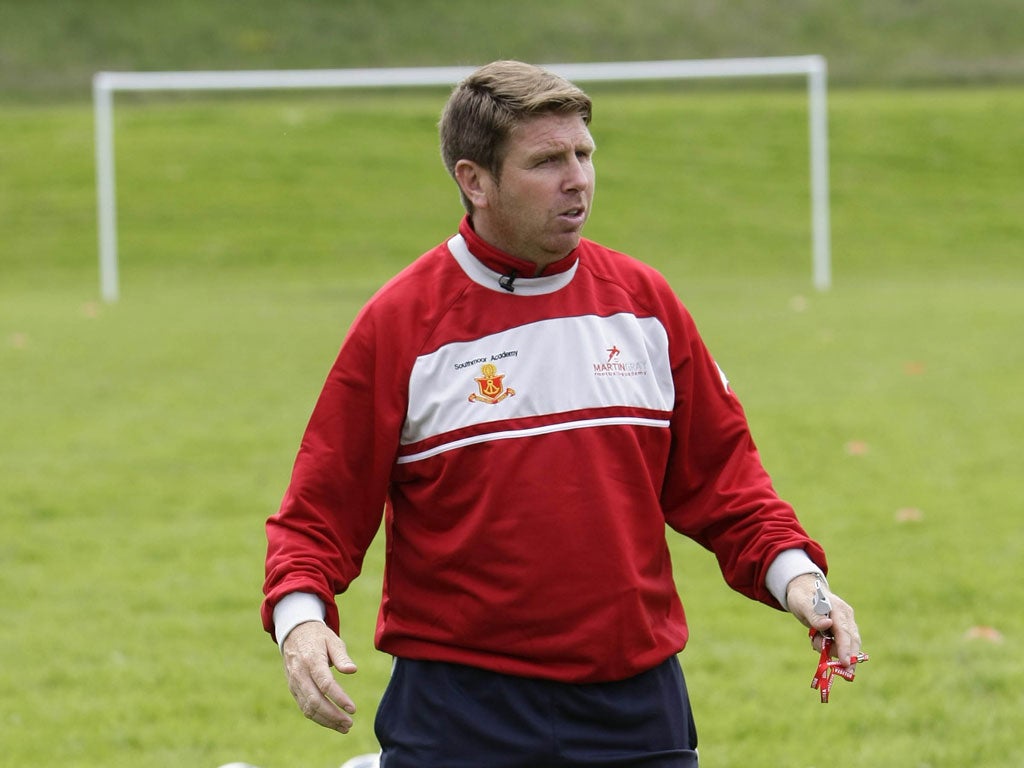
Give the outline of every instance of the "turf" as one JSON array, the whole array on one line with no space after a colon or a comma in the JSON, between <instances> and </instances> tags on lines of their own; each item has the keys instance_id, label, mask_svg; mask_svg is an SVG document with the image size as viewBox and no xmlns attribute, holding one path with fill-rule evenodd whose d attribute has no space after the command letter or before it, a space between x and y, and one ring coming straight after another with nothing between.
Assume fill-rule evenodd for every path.
<instances>
[{"instance_id":1,"label":"turf","mask_svg":"<svg viewBox=\"0 0 1024 768\"><path fill-rule=\"evenodd\" d=\"M310 0L286 4L269 0L248 0L243 14L232 0L163 0L159 4L125 0L0 0L0 95L32 100L60 97L88 98L90 78L96 70L255 69L418 66L483 63L496 58L519 58L534 62L611 61L771 56L817 53L827 56L832 83L884 85L1015 82L1024 80L1022 41L1024 7L1016 0L930 0L926 2L863 0L835 3L812 0L705 2L670 0L521 0L489 3L484 13L475 0Z\"/></svg>"},{"instance_id":2,"label":"turf","mask_svg":"<svg viewBox=\"0 0 1024 768\"><path fill-rule=\"evenodd\" d=\"M86 106L9 106L0 125L2 253L0 259L0 589L7 629L0 637L2 766L214 766L240 759L268 768L333 766L375 747L370 724L390 663L370 646L381 567L378 541L363 576L341 600L345 636L362 670L349 683L361 710L357 730L345 738L304 722L287 693L276 649L258 626L264 519L279 502L306 417L352 315L385 277L452 230L459 214L457 198L437 159L433 127L444 93L118 101L118 170L123 299L109 306L97 300L91 113ZM1020 467L1023 288L1022 90L838 91L831 96L834 288L821 294L811 288L805 106L802 92L624 91L608 88L597 94L598 204L587 234L650 261L667 273L742 398L775 483L831 554L834 588L856 606L870 661L852 686L840 680L827 707L808 686L816 658L796 622L728 592L710 555L675 537L672 552L694 635L683 659L695 705L704 761L717 766L1017 766L1024 758L1015 730L1024 702L1021 601Z\"/></svg>"}]
</instances>

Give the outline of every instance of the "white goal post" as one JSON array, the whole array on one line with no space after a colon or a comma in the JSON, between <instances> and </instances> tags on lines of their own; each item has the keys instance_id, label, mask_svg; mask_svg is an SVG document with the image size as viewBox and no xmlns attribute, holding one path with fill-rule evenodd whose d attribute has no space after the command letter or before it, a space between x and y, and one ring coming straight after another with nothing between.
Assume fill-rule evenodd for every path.
<instances>
[{"instance_id":1,"label":"white goal post","mask_svg":"<svg viewBox=\"0 0 1024 768\"><path fill-rule=\"evenodd\" d=\"M470 74L473 67L426 67L412 68L158 72L98 72L93 77L100 283L102 299L111 303L119 298L113 109L115 91L164 91L377 88L453 85ZM827 69L825 59L817 55L783 57L586 63L543 65L548 69L575 82L641 81L805 75L808 86L810 156L810 179L813 281L816 288L823 291L831 286L831 262L826 87Z\"/></svg>"}]
</instances>

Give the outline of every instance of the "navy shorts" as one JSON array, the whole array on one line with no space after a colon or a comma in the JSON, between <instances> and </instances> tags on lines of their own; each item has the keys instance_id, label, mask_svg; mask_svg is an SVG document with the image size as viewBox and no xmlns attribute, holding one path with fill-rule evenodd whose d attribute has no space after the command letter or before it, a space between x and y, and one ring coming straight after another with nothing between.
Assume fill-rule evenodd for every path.
<instances>
[{"instance_id":1,"label":"navy shorts","mask_svg":"<svg viewBox=\"0 0 1024 768\"><path fill-rule=\"evenodd\" d=\"M674 656L657 667L627 680L605 683L571 684L509 676L471 667L438 662L396 659L390 682L378 708L374 729L382 748L381 768L568 768L572 766L611 768L697 768L697 738L685 683L678 661Z\"/></svg>"}]
</instances>

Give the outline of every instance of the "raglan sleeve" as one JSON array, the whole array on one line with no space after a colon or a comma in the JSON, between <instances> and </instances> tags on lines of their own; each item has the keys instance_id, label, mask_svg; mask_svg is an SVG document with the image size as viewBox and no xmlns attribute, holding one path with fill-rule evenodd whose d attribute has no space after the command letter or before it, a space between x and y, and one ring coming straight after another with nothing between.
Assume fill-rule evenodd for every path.
<instances>
[{"instance_id":1,"label":"raglan sleeve","mask_svg":"<svg viewBox=\"0 0 1024 768\"><path fill-rule=\"evenodd\" d=\"M380 527L390 475L398 444L404 412L400 367L396 362L394 338L389 339L382 314L367 306L353 323L325 382L304 433L280 509L266 521L267 548L264 595L261 611L264 628L275 638L274 607L292 592L314 595L324 603L326 623L338 632L339 618L335 600L359 574L366 551Z\"/></svg>"},{"instance_id":2,"label":"raglan sleeve","mask_svg":"<svg viewBox=\"0 0 1024 768\"><path fill-rule=\"evenodd\" d=\"M785 561L802 552L823 573L828 572L824 549L806 534L792 506L777 495L752 438L744 410L723 373L704 344L689 313L679 305L670 324L670 355L675 396L671 425L672 441L661 501L669 525L714 553L727 583L738 592L777 608L783 607L767 586L769 569L776 560Z\"/></svg>"}]
</instances>

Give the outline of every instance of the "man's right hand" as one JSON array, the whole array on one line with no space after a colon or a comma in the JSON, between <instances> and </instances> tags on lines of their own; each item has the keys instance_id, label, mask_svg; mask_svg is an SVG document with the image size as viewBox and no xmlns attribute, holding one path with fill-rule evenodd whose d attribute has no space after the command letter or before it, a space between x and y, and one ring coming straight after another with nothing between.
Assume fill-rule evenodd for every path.
<instances>
[{"instance_id":1,"label":"man's right hand","mask_svg":"<svg viewBox=\"0 0 1024 768\"><path fill-rule=\"evenodd\" d=\"M349 656L344 642L322 622L310 621L295 626L287 636L282 646L283 659L289 688L304 716L323 726L347 734L353 725L354 703L339 684L331 671L332 666L343 674L354 674L358 668Z\"/></svg>"}]
</instances>

